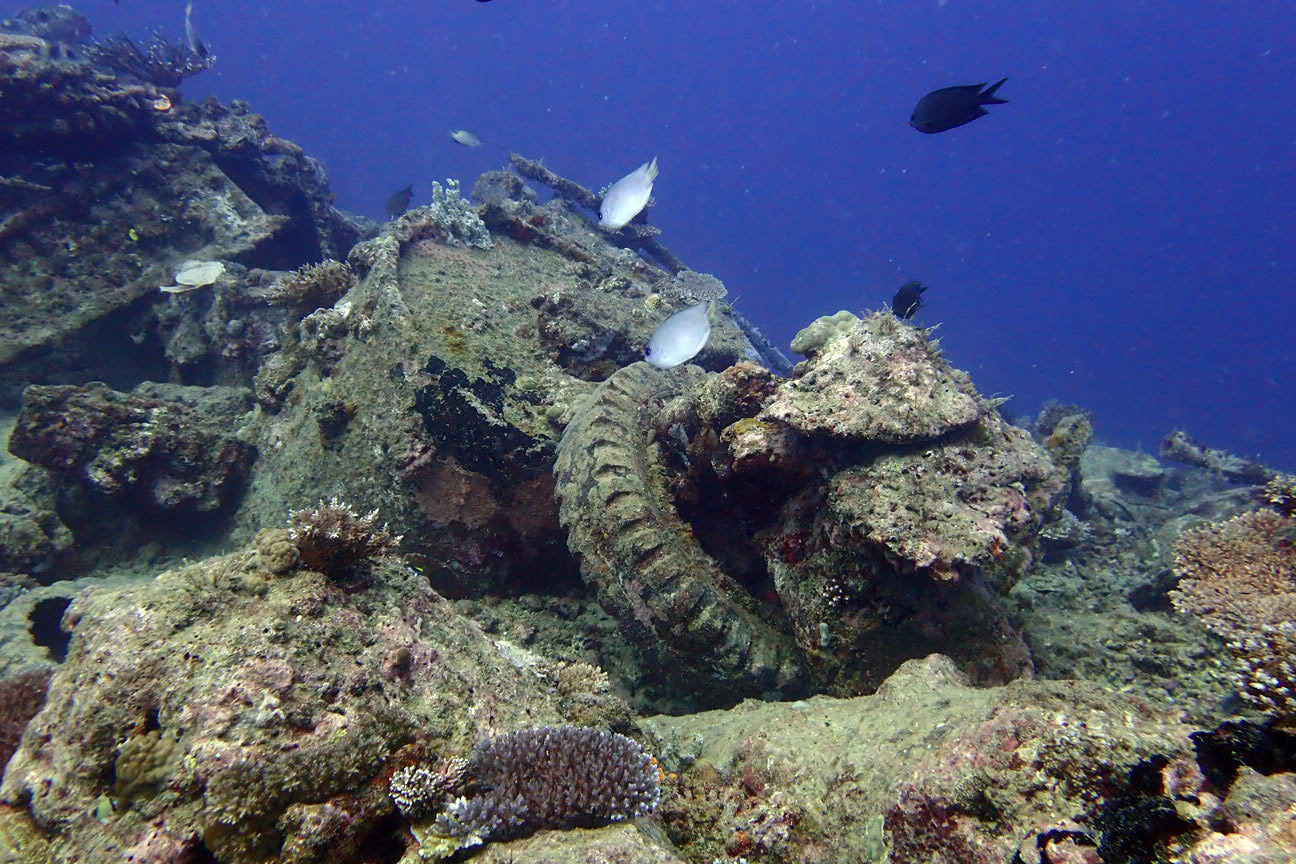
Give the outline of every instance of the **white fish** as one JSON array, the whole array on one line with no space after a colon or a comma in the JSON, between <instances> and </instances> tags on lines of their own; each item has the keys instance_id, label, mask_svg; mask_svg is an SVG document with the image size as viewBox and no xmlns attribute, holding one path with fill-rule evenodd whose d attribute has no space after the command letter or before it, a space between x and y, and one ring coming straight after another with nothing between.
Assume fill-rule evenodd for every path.
<instances>
[{"instance_id":1,"label":"white fish","mask_svg":"<svg viewBox=\"0 0 1296 864\"><path fill-rule=\"evenodd\" d=\"M210 51L192 23L191 17L193 3L188 3L185 9L184 27L188 46L191 53L197 57L202 58L210 58Z\"/></svg>"},{"instance_id":2,"label":"white fish","mask_svg":"<svg viewBox=\"0 0 1296 864\"><path fill-rule=\"evenodd\" d=\"M482 141L477 135L468 130L460 129L453 130L449 133L452 140L464 146L471 148L477 148L482 146Z\"/></svg>"},{"instance_id":3,"label":"white fish","mask_svg":"<svg viewBox=\"0 0 1296 864\"><path fill-rule=\"evenodd\" d=\"M704 302L686 308L672 315L658 327L644 351L645 360L656 368L669 369L689 361L701 351L709 339L711 328L709 313L710 302Z\"/></svg>"},{"instance_id":4,"label":"white fish","mask_svg":"<svg viewBox=\"0 0 1296 864\"><path fill-rule=\"evenodd\" d=\"M645 163L612 185L604 196L600 206L600 217L599 226L607 230L619 230L637 216L647 204L651 196L653 183L659 172L656 156L650 162Z\"/></svg>"},{"instance_id":5,"label":"white fish","mask_svg":"<svg viewBox=\"0 0 1296 864\"><path fill-rule=\"evenodd\" d=\"M168 293L184 293L214 283L225 271L224 264L218 261L189 260L182 263L174 276L178 284L170 286L161 286L159 290Z\"/></svg>"}]
</instances>

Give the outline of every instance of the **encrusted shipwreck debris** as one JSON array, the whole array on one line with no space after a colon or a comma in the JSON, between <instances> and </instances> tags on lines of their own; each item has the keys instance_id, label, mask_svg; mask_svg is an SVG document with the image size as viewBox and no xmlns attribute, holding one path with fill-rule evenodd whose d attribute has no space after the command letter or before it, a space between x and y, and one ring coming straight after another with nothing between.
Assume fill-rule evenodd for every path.
<instances>
[{"instance_id":1,"label":"encrusted shipwreck debris","mask_svg":"<svg viewBox=\"0 0 1296 864\"><path fill-rule=\"evenodd\" d=\"M702 377L688 366L664 374L641 361L618 372L599 387L590 403L577 413L564 432L554 469L561 506L560 516L569 533L569 546L580 556L584 578L597 590L600 602L622 621L631 637L650 652L658 669L689 673L706 681L714 700L791 686L803 671L790 640L764 620L757 603L700 548L661 483L661 467L647 433L666 396L701 383Z\"/></svg>"},{"instance_id":2,"label":"encrusted shipwreck debris","mask_svg":"<svg viewBox=\"0 0 1296 864\"><path fill-rule=\"evenodd\" d=\"M667 661L668 674L706 678L711 700L755 687L829 687L846 692L872 689L905 658L946 651L980 682L1004 681L1031 669L1027 649L994 597L996 584L1008 584L1029 563L1037 530L1063 488L1064 475L1024 431L1007 424L973 388L966 374L950 368L924 333L882 312L861 321L847 314L821 320L799 344L812 358L783 381L745 363L707 380L687 371L668 377L637 363L610 378L565 429L555 470L570 547L582 560L582 574L645 649Z\"/></svg>"},{"instance_id":3,"label":"encrusted shipwreck debris","mask_svg":"<svg viewBox=\"0 0 1296 864\"><path fill-rule=\"evenodd\" d=\"M326 171L296 145L272 135L263 119L238 102L226 107L213 100L187 105L170 85L188 72L174 45L139 46L121 38L83 52L63 50L54 40L83 38L90 30L84 19L59 6L33 35L0 34L0 145L5 155L4 179L0 180L0 279L9 294L0 328L0 402L13 402L25 383L99 379L123 388L145 379L208 383L221 377L210 369L224 362L216 349L199 364L191 351L178 346L166 360L149 356L155 338L175 343L177 307L151 295L161 285L172 286L173 264L184 259L211 259L250 268L287 269L327 257L342 258L365 229L332 207ZM207 295L186 308L196 313L210 304L229 311L233 303ZM236 330L253 317L241 310L220 322ZM188 330L212 325L198 313ZM76 17L55 29L50 20Z\"/></svg>"},{"instance_id":4,"label":"encrusted shipwreck debris","mask_svg":"<svg viewBox=\"0 0 1296 864\"><path fill-rule=\"evenodd\" d=\"M115 391L102 384L31 386L24 393L24 405L10 442L11 452L52 472L63 490L76 490L105 506L121 507L140 515L213 513L234 503L255 455L255 448L229 434L226 424L248 406L248 392L231 388L189 388L149 384L130 394Z\"/></svg>"}]
</instances>

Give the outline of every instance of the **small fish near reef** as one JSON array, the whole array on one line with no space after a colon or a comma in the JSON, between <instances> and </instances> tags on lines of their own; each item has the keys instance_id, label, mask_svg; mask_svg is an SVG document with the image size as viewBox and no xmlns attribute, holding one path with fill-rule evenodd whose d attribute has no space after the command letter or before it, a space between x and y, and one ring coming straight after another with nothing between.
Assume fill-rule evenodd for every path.
<instances>
[{"instance_id":1,"label":"small fish near reef","mask_svg":"<svg viewBox=\"0 0 1296 864\"><path fill-rule=\"evenodd\" d=\"M929 92L919 101L910 118L910 125L919 131L928 134L943 132L966 124L989 113L981 106L993 104L1005 104L1009 101L995 96L997 89L1009 79L1005 78L985 89L985 83L948 87Z\"/></svg>"},{"instance_id":2,"label":"small fish near reef","mask_svg":"<svg viewBox=\"0 0 1296 864\"><path fill-rule=\"evenodd\" d=\"M672 315L657 328L644 350L644 358L649 364L662 369L669 369L687 362L699 353L708 341L711 331L709 302L704 302L686 308Z\"/></svg>"},{"instance_id":3,"label":"small fish near reef","mask_svg":"<svg viewBox=\"0 0 1296 864\"><path fill-rule=\"evenodd\" d=\"M186 293L214 283L227 271L224 264L218 261L188 260L180 265L175 274L176 285L160 286L159 290L164 293L175 294Z\"/></svg>"},{"instance_id":4,"label":"small fish near reef","mask_svg":"<svg viewBox=\"0 0 1296 864\"><path fill-rule=\"evenodd\" d=\"M898 318L904 320L910 319L924 305L921 296L929 287L915 281L910 281L901 286L892 299L891 307L894 315Z\"/></svg>"},{"instance_id":5,"label":"small fish near reef","mask_svg":"<svg viewBox=\"0 0 1296 864\"><path fill-rule=\"evenodd\" d=\"M659 172L657 160L655 156L650 162L645 163L612 185L603 197L600 207L599 227L612 231L619 230L635 218L644 208L651 197L653 184Z\"/></svg>"},{"instance_id":6,"label":"small fish near reef","mask_svg":"<svg viewBox=\"0 0 1296 864\"><path fill-rule=\"evenodd\" d=\"M189 50L196 57L207 59L211 57L210 50L192 23L192 13L193 3L188 3L185 9L184 29Z\"/></svg>"},{"instance_id":7,"label":"small fish near reef","mask_svg":"<svg viewBox=\"0 0 1296 864\"><path fill-rule=\"evenodd\" d=\"M388 200L386 207L386 211L389 219L395 219L407 210L411 201L413 194L412 184L411 184L393 194Z\"/></svg>"},{"instance_id":8,"label":"small fish near reef","mask_svg":"<svg viewBox=\"0 0 1296 864\"><path fill-rule=\"evenodd\" d=\"M463 129L459 129L450 131L450 138L460 144L471 149L481 147L482 143L481 139L471 131Z\"/></svg>"}]
</instances>

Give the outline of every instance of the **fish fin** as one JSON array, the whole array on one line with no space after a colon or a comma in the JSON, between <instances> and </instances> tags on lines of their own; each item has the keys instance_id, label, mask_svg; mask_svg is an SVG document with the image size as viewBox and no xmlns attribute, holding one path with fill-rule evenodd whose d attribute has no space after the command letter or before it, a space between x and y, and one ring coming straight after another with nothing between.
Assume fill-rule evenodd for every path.
<instances>
[{"instance_id":1,"label":"fish fin","mask_svg":"<svg viewBox=\"0 0 1296 864\"><path fill-rule=\"evenodd\" d=\"M650 183L654 181L658 175L659 171L657 158L655 155L652 160L645 165L645 172L646 178Z\"/></svg>"},{"instance_id":2,"label":"fish fin","mask_svg":"<svg viewBox=\"0 0 1296 864\"><path fill-rule=\"evenodd\" d=\"M994 84L987 89L980 93L980 104L1005 104L1009 101L995 96L997 89L1009 79L1005 77Z\"/></svg>"},{"instance_id":3,"label":"fish fin","mask_svg":"<svg viewBox=\"0 0 1296 864\"><path fill-rule=\"evenodd\" d=\"M984 107L978 105L973 108L973 119L985 116L989 113Z\"/></svg>"}]
</instances>

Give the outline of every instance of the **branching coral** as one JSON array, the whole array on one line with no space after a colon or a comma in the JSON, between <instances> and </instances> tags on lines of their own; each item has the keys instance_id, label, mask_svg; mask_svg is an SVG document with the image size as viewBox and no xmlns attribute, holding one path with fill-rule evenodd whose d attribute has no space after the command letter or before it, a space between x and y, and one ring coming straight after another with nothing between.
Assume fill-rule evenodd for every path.
<instances>
[{"instance_id":1,"label":"branching coral","mask_svg":"<svg viewBox=\"0 0 1296 864\"><path fill-rule=\"evenodd\" d=\"M499 800L520 799L525 803L528 827L561 828L594 825L647 815L655 810L660 800L660 772L653 757L638 743L623 735L575 726L545 726L522 730L494 738L479 746L473 757L473 774L490 787Z\"/></svg>"},{"instance_id":2,"label":"branching coral","mask_svg":"<svg viewBox=\"0 0 1296 864\"><path fill-rule=\"evenodd\" d=\"M435 767L415 766L400 770L391 780L391 794L403 814L416 820L415 831L427 848L454 850L535 830L596 826L650 814L660 803L660 771L654 758L639 744L623 735L569 725L528 728L487 740L477 747L465 773L463 765L451 759ZM461 784L479 791L449 800Z\"/></svg>"},{"instance_id":3,"label":"branching coral","mask_svg":"<svg viewBox=\"0 0 1296 864\"><path fill-rule=\"evenodd\" d=\"M169 88L177 87L183 80L207 69L213 64L215 57L209 54L196 54L185 45L171 42L158 33L154 33L148 42L142 46L123 34L112 35L88 44L84 50L91 62L120 74L131 76L143 82Z\"/></svg>"},{"instance_id":4,"label":"branching coral","mask_svg":"<svg viewBox=\"0 0 1296 864\"><path fill-rule=\"evenodd\" d=\"M296 307L305 311L331 307L356 284L356 276L347 264L331 259L301 267L274 283L266 294L266 301L272 305Z\"/></svg>"},{"instance_id":5,"label":"branching coral","mask_svg":"<svg viewBox=\"0 0 1296 864\"><path fill-rule=\"evenodd\" d=\"M412 820L422 819L435 813L449 797L456 794L465 781L469 765L466 759L459 758L443 759L435 765L410 765L397 771L392 777L389 784L390 795L403 815Z\"/></svg>"},{"instance_id":6,"label":"branching coral","mask_svg":"<svg viewBox=\"0 0 1296 864\"><path fill-rule=\"evenodd\" d=\"M336 497L313 508L291 512L288 529L299 553L301 565L335 579L352 575L360 564L367 559L394 554L402 537L388 533L385 525L378 527L376 509L365 515L359 514Z\"/></svg>"},{"instance_id":7,"label":"branching coral","mask_svg":"<svg viewBox=\"0 0 1296 864\"><path fill-rule=\"evenodd\" d=\"M1175 568L1181 580L1170 596L1177 609L1201 620L1211 631L1226 639L1238 663L1239 695L1256 706L1285 718L1296 718L1296 627L1291 623L1296 613L1296 519L1264 509L1186 531L1177 544Z\"/></svg>"}]
</instances>

